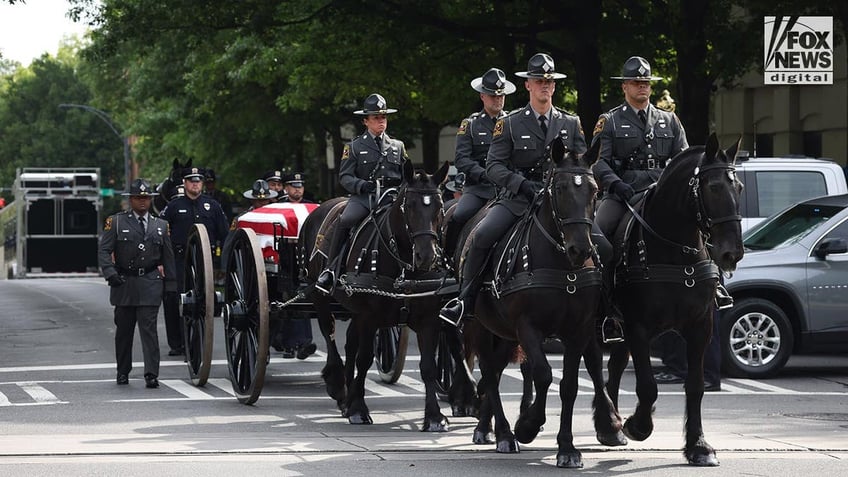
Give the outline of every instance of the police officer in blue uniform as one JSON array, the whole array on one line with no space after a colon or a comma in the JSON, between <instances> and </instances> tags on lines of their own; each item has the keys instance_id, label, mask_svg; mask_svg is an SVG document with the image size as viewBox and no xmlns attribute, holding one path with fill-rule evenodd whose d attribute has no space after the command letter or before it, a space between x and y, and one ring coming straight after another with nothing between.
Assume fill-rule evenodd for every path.
<instances>
[{"instance_id":1,"label":"police officer in blue uniform","mask_svg":"<svg viewBox=\"0 0 848 477\"><path fill-rule=\"evenodd\" d=\"M387 126L387 115L395 113L396 109L388 108L386 101L381 95L375 93L368 96L363 103L363 109L354 112L355 115L362 116L366 131L353 139L343 150L339 174L339 179L341 186L351 194L350 198L340 218L332 239L329 256L332 264L316 280L316 288L329 295L335 283L337 268L342 265L343 260L338 257L347 241L351 230L367 216L377 200L378 185L382 190L400 185L403 179L403 166L408 157L404 143L385 134Z\"/></svg>"},{"instance_id":2,"label":"police officer in blue uniform","mask_svg":"<svg viewBox=\"0 0 848 477\"><path fill-rule=\"evenodd\" d=\"M164 290L174 293L177 289L174 260L167 222L149 213L153 195L157 195L148 182L138 178L130 184L129 193L130 210L112 215L106 219L103 232L99 240L98 257L100 268L110 287L110 303L115 306L114 319L116 325L115 348L117 367L117 385L129 384L128 376L132 367L132 347L136 322L139 329L144 359L144 378L148 388L158 387L160 357L156 321Z\"/></svg>"},{"instance_id":3,"label":"police officer in blue uniform","mask_svg":"<svg viewBox=\"0 0 848 477\"><path fill-rule=\"evenodd\" d=\"M214 260L218 258L228 232L228 221L219 203L210 197L202 193L204 174L204 169L193 167L183 171L185 195L172 200L162 211L161 218L170 223L171 235L176 265L177 281L181 293L184 285L184 257L189 231L194 223L203 223L207 230ZM166 307L165 322L170 350L168 354L172 356L184 354L181 318L178 312L174 314L171 307ZM165 299L172 301L176 296Z\"/></svg>"},{"instance_id":4,"label":"police officer in blue uniform","mask_svg":"<svg viewBox=\"0 0 848 477\"><path fill-rule=\"evenodd\" d=\"M277 198L271 201L274 202L282 201L285 197L284 186L282 181L283 175L282 170L272 170L270 171L266 171L261 178L262 180L266 181L270 189L271 190L277 193Z\"/></svg>"},{"instance_id":5,"label":"police officer in blue uniform","mask_svg":"<svg viewBox=\"0 0 848 477\"><path fill-rule=\"evenodd\" d=\"M477 227L462 267L461 280L462 286L459 296L445 305L440 313L440 318L456 326L466 312L471 313L482 279L483 269L490 249L526 211L542 186L543 176L549 161L548 153L551 142L561 136L567 149L581 154L586 152L587 148L579 118L553 106L552 102L557 80L566 78L565 74L555 72L554 61L548 54L538 53L528 61L528 71L516 73L519 77L525 78L525 88L529 91L530 100L527 106L511 113L496 123L487 159L486 174L493 183L505 190Z\"/></svg>"},{"instance_id":6,"label":"police officer in blue uniform","mask_svg":"<svg viewBox=\"0 0 848 477\"><path fill-rule=\"evenodd\" d=\"M455 165L458 171L465 175L465 181L463 185L463 193L446 226L446 245L445 256L452 258L460 230L466 222L490 200L495 197L496 188L486 175L485 163L492 140L492 134L497 121L506 116L504 108L505 96L513 93L516 89L515 85L507 80L503 70L492 68L481 76L471 81L471 87L478 92L484 108L462 121L457 132L455 151Z\"/></svg>"}]
</instances>

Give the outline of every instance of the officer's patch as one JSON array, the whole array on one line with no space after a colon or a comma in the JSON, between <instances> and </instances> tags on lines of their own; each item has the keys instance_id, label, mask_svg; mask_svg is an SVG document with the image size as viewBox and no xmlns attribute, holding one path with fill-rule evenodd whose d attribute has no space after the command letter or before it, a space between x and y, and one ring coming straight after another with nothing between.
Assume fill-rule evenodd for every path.
<instances>
[{"instance_id":1,"label":"officer's patch","mask_svg":"<svg viewBox=\"0 0 848 477\"><path fill-rule=\"evenodd\" d=\"M342 155L341 160L345 160L349 158L350 153L350 149L349 145L345 145L343 150L343 154Z\"/></svg>"},{"instance_id":2,"label":"officer's patch","mask_svg":"<svg viewBox=\"0 0 848 477\"><path fill-rule=\"evenodd\" d=\"M210 203L204 203L203 205L205 210L209 211L210 209L211 211L211 207Z\"/></svg>"},{"instance_id":3,"label":"officer's patch","mask_svg":"<svg viewBox=\"0 0 848 477\"><path fill-rule=\"evenodd\" d=\"M111 216L106 219L103 231L108 231L112 229L112 218Z\"/></svg>"},{"instance_id":4,"label":"officer's patch","mask_svg":"<svg viewBox=\"0 0 848 477\"><path fill-rule=\"evenodd\" d=\"M493 137L497 137L501 135L503 132L504 125L504 121L505 120L501 119L496 123L493 133Z\"/></svg>"},{"instance_id":5,"label":"officer's patch","mask_svg":"<svg viewBox=\"0 0 848 477\"><path fill-rule=\"evenodd\" d=\"M469 121L467 119L462 121L457 132L457 135L465 135Z\"/></svg>"},{"instance_id":6,"label":"officer's patch","mask_svg":"<svg viewBox=\"0 0 848 477\"><path fill-rule=\"evenodd\" d=\"M606 117L605 116L601 116L598 120L594 128L593 135L594 136L598 135L603 129L606 121Z\"/></svg>"}]
</instances>

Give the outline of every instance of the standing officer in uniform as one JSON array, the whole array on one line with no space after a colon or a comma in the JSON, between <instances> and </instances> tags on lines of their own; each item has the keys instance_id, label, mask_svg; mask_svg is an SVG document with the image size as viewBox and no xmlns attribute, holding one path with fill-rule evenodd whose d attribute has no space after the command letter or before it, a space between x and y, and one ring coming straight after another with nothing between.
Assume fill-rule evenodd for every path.
<instances>
[{"instance_id":1,"label":"standing officer in uniform","mask_svg":"<svg viewBox=\"0 0 848 477\"><path fill-rule=\"evenodd\" d=\"M340 166L339 179L340 183L351 195L337 225L331 242L328 268L321 273L316 282L316 288L325 293L330 293L335 283L335 272L339 270L344 260L338 257L347 242L350 231L366 217L378 199L373 195L377 192L378 182L383 189L400 185L403 179L403 164L408 158L404 143L385 134L387 126L387 115L398 111L387 107L386 100L380 95L375 93L368 96L363 103L363 109L353 113L363 117L366 132L356 137L344 148Z\"/></svg>"},{"instance_id":2,"label":"standing officer in uniform","mask_svg":"<svg viewBox=\"0 0 848 477\"><path fill-rule=\"evenodd\" d=\"M282 179L282 171L278 170L271 170L273 171L268 171L263 174L262 179L267 182L271 190L277 192L277 199L272 201L273 202L281 201L284 197L285 194Z\"/></svg>"},{"instance_id":3,"label":"standing officer in uniform","mask_svg":"<svg viewBox=\"0 0 848 477\"><path fill-rule=\"evenodd\" d=\"M233 215L230 196L222 190L217 188L216 175L214 169L206 169L204 181L205 191L206 194L218 202L222 209L228 221L232 219Z\"/></svg>"},{"instance_id":4,"label":"standing officer in uniform","mask_svg":"<svg viewBox=\"0 0 848 477\"><path fill-rule=\"evenodd\" d=\"M184 170L184 181L185 195L172 200L162 211L161 217L170 224L176 267L177 282L180 293L184 284L184 257L189 231L194 223L201 223L205 225L215 261L220 257L220 251L228 232L228 223L220 204L209 196L202 194L204 171L196 167ZM170 347L169 356L175 356L184 354L181 318L177 306L177 313L173 314L173 307L166 307L165 319L168 342ZM165 299L171 301L177 299L176 294Z\"/></svg>"},{"instance_id":5,"label":"standing officer in uniform","mask_svg":"<svg viewBox=\"0 0 848 477\"><path fill-rule=\"evenodd\" d=\"M305 193L303 174L298 172L299 173L288 173L283 178L283 188L285 196L280 202L303 203L313 203L313 202L304 198L304 191Z\"/></svg>"},{"instance_id":6,"label":"standing officer in uniform","mask_svg":"<svg viewBox=\"0 0 848 477\"><path fill-rule=\"evenodd\" d=\"M132 367L132 349L135 327L137 322L142 345L144 360L144 378L148 388L157 388L160 359L156 320L164 291L176 292L174 257L166 221L153 216L149 212L153 196L157 195L146 180L136 179L130 186L128 195L130 210L118 213L107 218L99 243L98 257L101 270L110 287L110 303L115 306L114 319L116 325L115 348L117 367L117 385L129 384L128 376Z\"/></svg>"},{"instance_id":7,"label":"standing officer in uniform","mask_svg":"<svg viewBox=\"0 0 848 477\"><path fill-rule=\"evenodd\" d=\"M452 260L459 233L465 223L490 200L495 197L496 188L486 175L485 162L492 140L492 133L497 121L507 115L503 110L506 95L512 94L516 89L515 85L507 80L503 71L492 67L482 76L471 81L471 87L478 92L483 105L483 110L475 113L462 121L457 132L455 152L455 164L458 171L465 174L462 197L445 227L446 233L446 245L445 256Z\"/></svg>"},{"instance_id":8,"label":"standing officer in uniform","mask_svg":"<svg viewBox=\"0 0 848 477\"><path fill-rule=\"evenodd\" d=\"M462 286L459 297L447 303L440 313L440 318L457 326L466 310L471 313L481 281L489 250L526 211L542 187L543 175L549 161L548 153L550 142L561 136L567 149L581 154L586 152L587 148L579 118L553 106L552 101L557 79L563 79L567 75L555 72L554 60L548 54L538 53L528 61L528 71L515 74L526 79L525 86L529 93L530 100L527 106L510 114L496 123L491 146L488 152L486 174L491 181L505 190L478 225L469 245L469 249L463 263L461 276Z\"/></svg>"}]
</instances>

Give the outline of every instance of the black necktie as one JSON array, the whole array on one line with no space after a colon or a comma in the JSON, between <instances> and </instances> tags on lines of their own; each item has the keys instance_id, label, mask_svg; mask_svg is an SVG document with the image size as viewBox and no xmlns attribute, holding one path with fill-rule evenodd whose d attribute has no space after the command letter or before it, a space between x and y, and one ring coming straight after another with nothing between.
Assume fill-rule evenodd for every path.
<instances>
[{"instance_id":1,"label":"black necktie","mask_svg":"<svg viewBox=\"0 0 848 477\"><path fill-rule=\"evenodd\" d=\"M640 110L638 113L638 115L641 121L643 126L646 125L647 120L647 116L645 111L644 110Z\"/></svg>"},{"instance_id":2,"label":"black necktie","mask_svg":"<svg viewBox=\"0 0 848 477\"><path fill-rule=\"evenodd\" d=\"M540 117L539 115L539 120L541 129L544 135L548 135L547 134L548 129L546 123L547 120L546 116L542 115Z\"/></svg>"},{"instance_id":3,"label":"black necktie","mask_svg":"<svg viewBox=\"0 0 848 477\"><path fill-rule=\"evenodd\" d=\"M375 140L378 150L382 152L382 140L381 136L375 136Z\"/></svg>"},{"instance_id":4,"label":"black necktie","mask_svg":"<svg viewBox=\"0 0 848 477\"><path fill-rule=\"evenodd\" d=\"M143 216L139 216L138 219L143 231L146 231L145 219Z\"/></svg>"}]
</instances>

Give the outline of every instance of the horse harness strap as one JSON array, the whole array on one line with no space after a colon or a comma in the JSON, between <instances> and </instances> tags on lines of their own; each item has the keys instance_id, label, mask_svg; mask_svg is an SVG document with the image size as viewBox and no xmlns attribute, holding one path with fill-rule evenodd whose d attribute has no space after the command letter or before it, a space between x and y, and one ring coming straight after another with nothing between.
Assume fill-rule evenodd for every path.
<instances>
[{"instance_id":1,"label":"horse harness strap","mask_svg":"<svg viewBox=\"0 0 848 477\"><path fill-rule=\"evenodd\" d=\"M493 293L497 292L497 296L505 296L520 291L537 288L552 288L562 290L569 294L573 294L581 289L591 287L599 287L602 283L602 277L601 270L596 267L584 267L578 270L568 271L553 269L537 269L531 272L517 272L507 284L495 290L493 283Z\"/></svg>"},{"instance_id":2,"label":"horse harness strap","mask_svg":"<svg viewBox=\"0 0 848 477\"><path fill-rule=\"evenodd\" d=\"M720 274L718 266L711 260L703 260L690 265L677 265L655 264L648 267L638 266L628 266L618 272L618 276L627 284L648 283L665 283L682 284L690 288L703 281L718 281Z\"/></svg>"}]
</instances>

